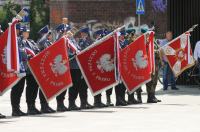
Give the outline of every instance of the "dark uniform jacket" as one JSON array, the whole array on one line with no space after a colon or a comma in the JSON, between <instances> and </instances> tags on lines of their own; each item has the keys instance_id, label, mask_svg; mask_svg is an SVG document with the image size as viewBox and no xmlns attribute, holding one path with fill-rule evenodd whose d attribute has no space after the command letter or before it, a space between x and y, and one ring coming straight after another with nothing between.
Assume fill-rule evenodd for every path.
<instances>
[{"instance_id":1,"label":"dark uniform jacket","mask_svg":"<svg viewBox=\"0 0 200 132\"><path fill-rule=\"evenodd\" d=\"M18 45L19 43L19 47L21 54L21 58L25 68L26 73L29 74L31 73L29 68L27 64L28 60L34 56L31 56L26 53L26 47L30 49L36 54L38 54L40 52L39 48L38 48L36 43L32 40L30 39L26 40L22 38L19 42Z\"/></svg>"},{"instance_id":2,"label":"dark uniform jacket","mask_svg":"<svg viewBox=\"0 0 200 132\"><path fill-rule=\"evenodd\" d=\"M92 44L92 41L85 39L80 39L78 43L73 39L71 39L72 43L77 47L77 49L81 51L82 50L83 50ZM70 68L73 69L79 69L79 67L77 63L75 56L74 58L75 52L74 54L71 50L67 51L69 52L69 58L71 58L70 61Z\"/></svg>"},{"instance_id":3,"label":"dark uniform jacket","mask_svg":"<svg viewBox=\"0 0 200 132\"><path fill-rule=\"evenodd\" d=\"M38 42L38 47L40 50L41 51L45 49L51 45L52 45L52 42L50 41L45 37L46 38L41 38Z\"/></svg>"}]
</instances>

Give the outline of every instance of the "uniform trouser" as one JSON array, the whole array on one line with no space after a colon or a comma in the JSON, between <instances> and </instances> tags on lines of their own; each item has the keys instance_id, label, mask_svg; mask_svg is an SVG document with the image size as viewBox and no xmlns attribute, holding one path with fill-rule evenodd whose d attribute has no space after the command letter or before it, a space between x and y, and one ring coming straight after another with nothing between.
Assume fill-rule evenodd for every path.
<instances>
[{"instance_id":1,"label":"uniform trouser","mask_svg":"<svg viewBox=\"0 0 200 132\"><path fill-rule=\"evenodd\" d=\"M71 69L71 73L72 77L73 85L69 90L69 102L75 102L76 98L77 100L78 93L81 101L81 103L86 103L87 101L87 89L88 89L87 85L85 81L82 77L82 75L80 69Z\"/></svg>"},{"instance_id":2,"label":"uniform trouser","mask_svg":"<svg viewBox=\"0 0 200 132\"><path fill-rule=\"evenodd\" d=\"M141 94L142 90L142 88L140 86L136 91L130 94L129 92L128 95L129 100L134 97L134 94L137 93L137 95Z\"/></svg>"},{"instance_id":3,"label":"uniform trouser","mask_svg":"<svg viewBox=\"0 0 200 132\"><path fill-rule=\"evenodd\" d=\"M26 101L28 105L34 105L35 103L36 97L37 99L38 89L38 85L32 74L28 75L26 77L26 85L27 83L26 90Z\"/></svg>"},{"instance_id":4,"label":"uniform trouser","mask_svg":"<svg viewBox=\"0 0 200 132\"><path fill-rule=\"evenodd\" d=\"M10 95L11 101L11 105L14 107L19 107L20 105L20 100L24 89L25 81L25 77L23 77L11 90L11 97Z\"/></svg>"},{"instance_id":5,"label":"uniform trouser","mask_svg":"<svg viewBox=\"0 0 200 132\"><path fill-rule=\"evenodd\" d=\"M44 95L40 89L39 91L39 97L41 105L47 105L48 103L46 100Z\"/></svg>"},{"instance_id":6,"label":"uniform trouser","mask_svg":"<svg viewBox=\"0 0 200 132\"><path fill-rule=\"evenodd\" d=\"M163 85L164 89L167 89L168 87L168 83L170 78L171 86L172 88L176 87L176 84L174 75L168 63L166 62L164 62L163 77ZM168 77L169 75L169 79Z\"/></svg>"},{"instance_id":7,"label":"uniform trouser","mask_svg":"<svg viewBox=\"0 0 200 132\"><path fill-rule=\"evenodd\" d=\"M198 70L199 77L198 75L199 79L198 81L200 82L200 58L198 58L198 62L197 63L199 72Z\"/></svg>"},{"instance_id":8,"label":"uniform trouser","mask_svg":"<svg viewBox=\"0 0 200 132\"><path fill-rule=\"evenodd\" d=\"M87 91L88 87L84 79L81 79L81 86L79 88L79 95L81 102L82 104L83 102L83 104L88 102L87 98L88 100L88 96Z\"/></svg>"},{"instance_id":9,"label":"uniform trouser","mask_svg":"<svg viewBox=\"0 0 200 132\"><path fill-rule=\"evenodd\" d=\"M122 83L118 84L115 88L116 97L116 101L122 100L125 101L125 95L126 89L124 84Z\"/></svg>"},{"instance_id":10,"label":"uniform trouser","mask_svg":"<svg viewBox=\"0 0 200 132\"><path fill-rule=\"evenodd\" d=\"M138 94L140 94L142 92L142 88L140 86L135 92Z\"/></svg>"},{"instance_id":11,"label":"uniform trouser","mask_svg":"<svg viewBox=\"0 0 200 132\"><path fill-rule=\"evenodd\" d=\"M101 102L101 98L102 94L97 94L99 95L94 96L94 99L99 102ZM106 90L106 95L107 97L111 96L113 88L109 88L111 89Z\"/></svg>"},{"instance_id":12,"label":"uniform trouser","mask_svg":"<svg viewBox=\"0 0 200 132\"><path fill-rule=\"evenodd\" d=\"M67 90L65 90L65 91L61 93L61 94L56 97L57 102L63 102L65 98L65 96L67 92Z\"/></svg>"},{"instance_id":13,"label":"uniform trouser","mask_svg":"<svg viewBox=\"0 0 200 132\"><path fill-rule=\"evenodd\" d=\"M112 94L113 88L109 88L111 89L106 90L106 96L111 96Z\"/></svg>"},{"instance_id":14,"label":"uniform trouser","mask_svg":"<svg viewBox=\"0 0 200 132\"><path fill-rule=\"evenodd\" d=\"M146 89L148 94L151 93L151 94L155 94L155 90L157 85L158 79L158 71L159 73L157 66L155 69L155 74L151 76L152 80L146 84Z\"/></svg>"}]
</instances>

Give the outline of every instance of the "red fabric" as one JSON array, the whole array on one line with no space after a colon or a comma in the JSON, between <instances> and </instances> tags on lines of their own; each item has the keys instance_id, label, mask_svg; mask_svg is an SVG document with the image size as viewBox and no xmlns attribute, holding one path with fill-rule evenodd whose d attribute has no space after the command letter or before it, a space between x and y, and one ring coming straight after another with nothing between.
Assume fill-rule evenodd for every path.
<instances>
[{"instance_id":1,"label":"red fabric","mask_svg":"<svg viewBox=\"0 0 200 132\"><path fill-rule=\"evenodd\" d=\"M72 50L73 53L78 53L79 51L77 48L70 40L67 36L64 36L65 40L66 38L67 43L67 47Z\"/></svg>"},{"instance_id":2,"label":"red fabric","mask_svg":"<svg viewBox=\"0 0 200 132\"><path fill-rule=\"evenodd\" d=\"M18 22L18 20L16 20L12 23L11 28L11 69L15 71L18 71L19 73L19 53L17 40L16 25Z\"/></svg>"},{"instance_id":3,"label":"red fabric","mask_svg":"<svg viewBox=\"0 0 200 132\"><path fill-rule=\"evenodd\" d=\"M173 40L168 44L162 47L163 50L167 58L169 64L173 72L176 77L181 74L184 70L194 65L194 60L192 56L194 56L193 55L190 43L190 35L189 33L185 33L181 35L180 36ZM190 59L190 61L189 62L188 55ZM186 41L183 41L184 40Z\"/></svg>"},{"instance_id":4,"label":"red fabric","mask_svg":"<svg viewBox=\"0 0 200 132\"><path fill-rule=\"evenodd\" d=\"M68 88L72 86L72 81L70 72L69 61L66 45L65 40L66 39L62 38L61 39L57 41L52 45L34 57L29 61L29 66L32 72L47 100L51 100L54 96L55 97Z\"/></svg>"},{"instance_id":5,"label":"red fabric","mask_svg":"<svg viewBox=\"0 0 200 132\"><path fill-rule=\"evenodd\" d=\"M147 55L145 40L144 34L135 41L123 49L122 50L120 53L121 70L121 74L122 80L124 83L129 93L131 93L133 92L142 85L146 83L151 80L150 72L149 63Z\"/></svg>"},{"instance_id":6,"label":"red fabric","mask_svg":"<svg viewBox=\"0 0 200 132\"><path fill-rule=\"evenodd\" d=\"M1 83L0 88L0 95L1 95L10 88L12 88L12 86L21 78L18 78L16 74L12 72L9 72L7 69L7 65L5 59L6 61L6 51L5 53L6 49L7 41L8 34L8 30L7 29L1 37L0 35L0 48L1 46L0 51L0 85Z\"/></svg>"},{"instance_id":7,"label":"red fabric","mask_svg":"<svg viewBox=\"0 0 200 132\"><path fill-rule=\"evenodd\" d=\"M154 48L154 32L150 32L149 34L148 32L148 39L146 36L147 41L146 39L147 53L149 62L150 66L149 64L150 72L153 73L155 72L155 63Z\"/></svg>"},{"instance_id":8,"label":"red fabric","mask_svg":"<svg viewBox=\"0 0 200 132\"><path fill-rule=\"evenodd\" d=\"M109 37L109 38L98 44L96 44L81 52L77 55L77 60L78 62L85 79L87 84L91 91L93 95L96 95L109 88L114 84L116 83L115 74L115 63L114 58L115 54L114 53L114 49L115 41L114 36Z\"/></svg>"}]
</instances>

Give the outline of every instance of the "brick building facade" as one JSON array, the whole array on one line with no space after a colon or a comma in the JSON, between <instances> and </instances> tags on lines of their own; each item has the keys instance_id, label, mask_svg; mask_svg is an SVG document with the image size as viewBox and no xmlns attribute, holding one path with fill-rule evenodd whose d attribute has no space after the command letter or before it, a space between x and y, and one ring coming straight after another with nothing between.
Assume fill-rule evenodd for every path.
<instances>
[{"instance_id":1,"label":"brick building facade","mask_svg":"<svg viewBox=\"0 0 200 132\"><path fill-rule=\"evenodd\" d=\"M135 17L136 21L135 25L137 26L137 17L135 12L136 9L135 0L51 0L50 3L50 24L53 28L54 27L60 23L61 23L61 18L63 17L67 17L74 23L78 25L84 25L82 24L87 22L85 21L92 20L97 20L102 23L110 24L118 26L123 24L125 19L129 18L130 17ZM141 24L146 24L150 25L153 21L156 25L157 33L159 34L163 34L167 29L167 0L145 0L145 15L141 15Z\"/></svg>"}]
</instances>

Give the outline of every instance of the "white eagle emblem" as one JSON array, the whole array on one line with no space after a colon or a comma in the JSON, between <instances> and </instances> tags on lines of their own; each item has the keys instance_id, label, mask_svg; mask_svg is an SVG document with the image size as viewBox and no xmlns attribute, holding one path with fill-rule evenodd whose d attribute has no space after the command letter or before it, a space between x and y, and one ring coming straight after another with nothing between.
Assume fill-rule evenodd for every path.
<instances>
[{"instance_id":1,"label":"white eagle emblem","mask_svg":"<svg viewBox=\"0 0 200 132\"><path fill-rule=\"evenodd\" d=\"M57 55L54 59L53 63L50 63L51 68L52 72L56 75L54 76L63 75L66 71L67 73L68 68L69 69L65 64L67 63L65 59L64 61L62 58L62 55Z\"/></svg>"},{"instance_id":2,"label":"white eagle emblem","mask_svg":"<svg viewBox=\"0 0 200 132\"><path fill-rule=\"evenodd\" d=\"M6 52L6 48L4 48L3 53L4 54L1 54L3 64L7 64Z\"/></svg>"},{"instance_id":3,"label":"white eagle emblem","mask_svg":"<svg viewBox=\"0 0 200 132\"><path fill-rule=\"evenodd\" d=\"M140 70L141 69L145 69L147 67L148 63L147 56L145 56L144 57L143 52L144 51L140 50L136 52L138 53L135 54L135 60L133 57L132 60L133 64L136 69L137 71L139 67Z\"/></svg>"},{"instance_id":4,"label":"white eagle emblem","mask_svg":"<svg viewBox=\"0 0 200 132\"><path fill-rule=\"evenodd\" d=\"M110 72L114 70L114 59L112 59L110 54L103 54L100 58L96 63L97 63L97 67L102 73L106 72Z\"/></svg>"}]
</instances>

